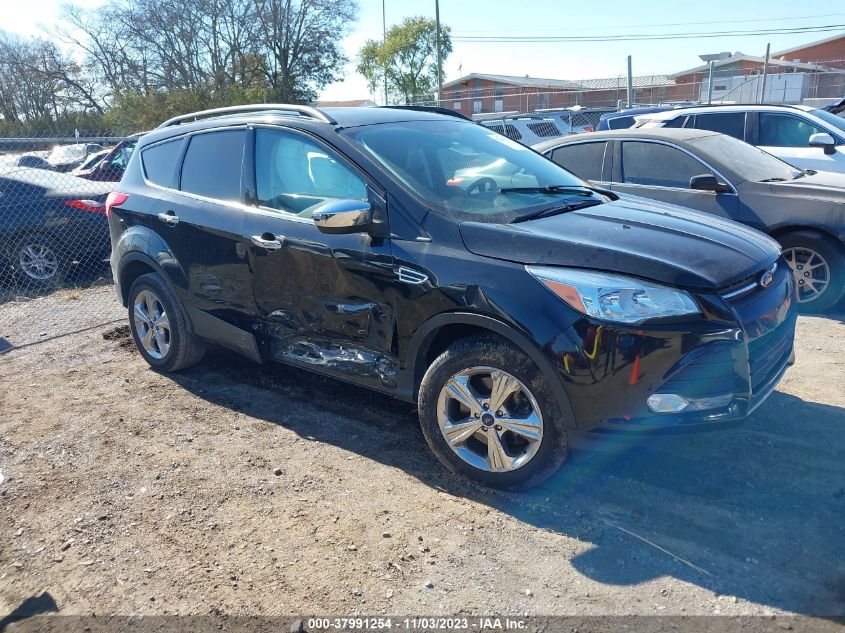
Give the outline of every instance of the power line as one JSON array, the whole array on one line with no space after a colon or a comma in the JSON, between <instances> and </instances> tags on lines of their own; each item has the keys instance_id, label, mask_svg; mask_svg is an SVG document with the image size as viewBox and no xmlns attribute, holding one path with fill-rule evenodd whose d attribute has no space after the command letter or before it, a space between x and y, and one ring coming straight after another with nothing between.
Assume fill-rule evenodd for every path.
<instances>
[{"instance_id":1,"label":"power line","mask_svg":"<svg viewBox=\"0 0 845 633\"><path fill-rule=\"evenodd\" d=\"M828 32L845 29L845 24L832 24L803 27L788 27L777 29L705 32L635 34L613 35L579 36L464 36L454 35L451 40L467 43L543 43L566 42L647 41L682 39L728 37L738 37Z\"/></svg>"},{"instance_id":2,"label":"power line","mask_svg":"<svg viewBox=\"0 0 845 633\"><path fill-rule=\"evenodd\" d=\"M631 24L616 26L609 26L583 27L579 25L578 31L593 31L600 30L604 31L616 29L633 29L676 26L686 26L697 25L747 23L751 22L756 23L790 21L845 16L845 13L829 13L804 16L793 16L773 18L754 18L734 20L720 20L672 23L653 23ZM544 29L527 29L519 28L517 29L506 29L502 31L503 33L512 32L532 32L546 30ZM462 31L466 33L489 33L490 29L469 29Z\"/></svg>"}]
</instances>

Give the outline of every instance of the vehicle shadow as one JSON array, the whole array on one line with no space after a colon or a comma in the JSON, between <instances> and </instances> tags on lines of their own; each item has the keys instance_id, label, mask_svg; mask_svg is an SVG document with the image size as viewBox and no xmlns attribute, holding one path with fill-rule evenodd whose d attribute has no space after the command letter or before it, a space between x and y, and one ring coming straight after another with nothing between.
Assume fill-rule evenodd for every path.
<instances>
[{"instance_id":1,"label":"vehicle shadow","mask_svg":"<svg viewBox=\"0 0 845 633\"><path fill-rule=\"evenodd\" d=\"M483 488L446 472L427 449L412 405L298 369L277 365L257 366L225 352L213 352L201 366L171 377L177 384L201 398L388 465L400 468L428 485L487 505L531 525L592 543L594 547L570 560L570 564L586 577L602 583L627 586L668 575L713 591L716 595L733 596L771 607L815 616L842 616L845 606L845 410L777 392L741 426L712 432L653 438L600 451L576 451L557 474L537 488L522 493L502 493Z\"/></svg>"},{"instance_id":2,"label":"vehicle shadow","mask_svg":"<svg viewBox=\"0 0 845 633\"><path fill-rule=\"evenodd\" d=\"M26 599L7 615L0 619L0 633L2 633L10 624L21 621L40 614L55 613L59 611L59 607L49 592L45 592L37 596L31 596Z\"/></svg>"}]
</instances>

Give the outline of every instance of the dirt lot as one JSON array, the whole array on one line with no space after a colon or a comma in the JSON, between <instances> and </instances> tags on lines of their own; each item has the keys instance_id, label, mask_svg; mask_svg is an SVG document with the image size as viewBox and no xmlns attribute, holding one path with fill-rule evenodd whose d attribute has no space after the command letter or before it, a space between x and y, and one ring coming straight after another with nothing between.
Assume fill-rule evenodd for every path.
<instances>
[{"instance_id":1,"label":"dirt lot","mask_svg":"<svg viewBox=\"0 0 845 633\"><path fill-rule=\"evenodd\" d=\"M0 617L31 597L47 592L65 614L380 614L492 612L518 614L845 614L845 326L843 315L799 320L798 364L790 370L777 392L742 427L711 433L657 439L616 451L583 451L543 487L524 494L494 493L450 476L430 456L409 405L307 373L278 366L258 366L221 352L212 354L202 366L176 376L149 371L120 330L104 337L114 324L56 337L46 329L38 344L14 348L44 304L29 302L0 306L0 334L12 348L0 358ZM82 315L87 301L104 301L99 292L50 300L54 326L67 309ZM74 329L90 327L83 317Z\"/></svg>"}]
</instances>

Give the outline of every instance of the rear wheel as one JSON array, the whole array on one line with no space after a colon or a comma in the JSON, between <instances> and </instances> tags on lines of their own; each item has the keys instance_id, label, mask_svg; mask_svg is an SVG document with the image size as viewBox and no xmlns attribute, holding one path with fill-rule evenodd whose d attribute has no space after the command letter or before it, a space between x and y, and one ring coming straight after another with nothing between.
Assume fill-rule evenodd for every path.
<instances>
[{"instance_id":1,"label":"rear wheel","mask_svg":"<svg viewBox=\"0 0 845 633\"><path fill-rule=\"evenodd\" d=\"M452 471L496 488L519 489L537 484L556 471L568 455L567 438L559 408L548 383L533 361L511 343L499 338L475 337L455 342L431 364L420 385L419 407L422 430L430 447L441 462Z\"/></svg>"},{"instance_id":2,"label":"rear wheel","mask_svg":"<svg viewBox=\"0 0 845 633\"><path fill-rule=\"evenodd\" d=\"M24 235L17 239L11 251L12 263L25 289L43 290L57 286L63 281L65 264L62 260L60 251L53 238L45 234L34 233Z\"/></svg>"},{"instance_id":3,"label":"rear wheel","mask_svg":"<svg viewBox=\"0 0 845 633\"><path fill-rule=\"evenodd\" d=\"M205 344L191 333L187 318L181 303L170 288L158 274L148 273L137 278L130 287L128 304L130 329L138 350L150 366L161 371L177 371L191 366L201 361L205 351Z\"/></svg>"},{"instance_id":4,"label":"rear wheel","mask_svg":"<svg viewBox=\"0 0 845 633\"><path fill-rule=\"evenodd\" d=\"M845 253L842 246L830 237L810 231L798 231L784 235L780 239L784 256L792 270L798 290L799 310L806 313L817 313L826 311L835 305L842 297L845 292Z\"/></svg>"}]
</instances>

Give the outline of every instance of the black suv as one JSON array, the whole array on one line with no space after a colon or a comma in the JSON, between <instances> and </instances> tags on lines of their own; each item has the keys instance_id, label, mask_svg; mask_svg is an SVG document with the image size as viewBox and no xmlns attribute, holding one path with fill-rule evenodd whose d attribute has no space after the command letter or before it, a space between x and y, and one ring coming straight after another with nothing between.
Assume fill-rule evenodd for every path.
<instances>
[{"instance_id":1,"label":"black suv","mask_svg":"<svg viewBox=\"0 0 845 633\"><path fill-rule=\"evenodd\" d=\"M141 138L118 189L108 200L114 277L139 351L153 368L171 372L199 362L208 343L220 344L259 362L271 359L314 370L417 403L423 430L431 449L449 469L498 488L520 488L542 481L566 459L571 433L590 430L618 432L735 420L747 415L767 397L791 363L796 315L794 280L775 240L729 220L647 200L619 200L612 192L596 189L532 150L454 113L413 108L317 108L262 104L202 112L173 119Z\"/></svg>"}]
</instances>

